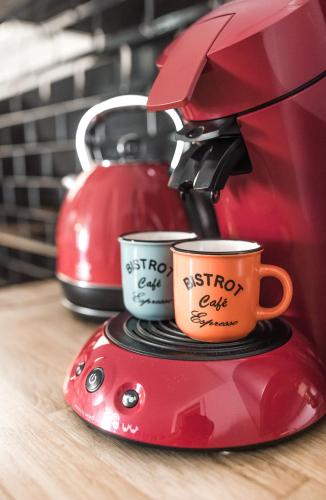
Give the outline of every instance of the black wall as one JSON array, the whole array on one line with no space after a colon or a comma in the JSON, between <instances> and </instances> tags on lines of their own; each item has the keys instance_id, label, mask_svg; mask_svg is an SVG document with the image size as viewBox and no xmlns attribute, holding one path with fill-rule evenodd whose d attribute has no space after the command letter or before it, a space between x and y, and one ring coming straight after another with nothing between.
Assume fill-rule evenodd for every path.
<instances>
[{"instance_id":1,"label":"black wall","mask_svg":"<svg viewBox=\"0 0 326 500\"><path fill-rule=\"evenodd\" d=\"M34 279L52 277L54 270L54 238L57 213L64 194L61 182L63 176L81 170L74 151L74 137L77 123L85 110L100 100L124 93L147 93L156 73L155 60L157 56L176 33L222 1L170 0L101 0L81 1L36 0L27 2L16 11L13 3L11 12L7 12L5 21L16 19L43 27L51 26L51 37L62 31L90 34L92 42L91 50L79 59L63 61L74 69L64 77L48 81L45 93L44 86L36 83L52 68L45 67L37 75L33 75L36 84L21 91L4 99L0 103L0 285ZM119 115L110 126L105 124L99 132L104 154L115 155L115 140L119 135L130 131ZM132 129L143 133L143 118L136 116L127 120ZM169 147L159 141L154 141L154 147L159 156L169 155ZM29 61L25 61L22 70L28 80ZM81 69L80 61L87 61L88 69Z\"/></svg>"}]
</instances>

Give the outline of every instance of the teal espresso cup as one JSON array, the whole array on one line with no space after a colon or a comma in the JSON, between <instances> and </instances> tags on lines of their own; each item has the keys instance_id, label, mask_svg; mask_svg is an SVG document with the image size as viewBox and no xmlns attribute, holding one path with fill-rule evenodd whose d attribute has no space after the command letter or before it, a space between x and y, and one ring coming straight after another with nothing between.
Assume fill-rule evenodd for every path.
<instances>
[{"instance_id":1,"label":"teal espresso cup","mask_svg":"<svg viewBox=\"0 0 326 500\"><path fill-rule=\"evenodd\" d=\"M134 317L146 320L166 320L174 318L173 295L173 270L172 265L173 261L170 246L175 242L198 238L196 234L188 232L168 231L148 231L121 235L119 238L121 253L122 279L123 298L125 307Z\"/></svg>"}]
</instances>

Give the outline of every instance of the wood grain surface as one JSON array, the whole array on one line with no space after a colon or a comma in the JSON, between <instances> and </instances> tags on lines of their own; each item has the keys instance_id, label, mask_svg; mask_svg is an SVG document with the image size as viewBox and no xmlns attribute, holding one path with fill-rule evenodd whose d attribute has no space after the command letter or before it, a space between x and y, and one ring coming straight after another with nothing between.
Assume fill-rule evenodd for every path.
<instances>
[{"instance_id":1,"label":"wood grain surface","mask_svg":"<svg viewBox=\"0 0 326 500\"><path fill-rule=\"evenodd\" d=\"M312 500L326 498L326 420L298 438L276 446L253 451L227 453L209 452L180 452L155 449L116 440L89 428L72 412L63 399L62 388L66 367L96 326L75 318L60 305L60 288L54 280L40 283L3 288L0 293L0 499L107 499L238 499L263 500L267 499Z\"/></svg>"}]
</instances>

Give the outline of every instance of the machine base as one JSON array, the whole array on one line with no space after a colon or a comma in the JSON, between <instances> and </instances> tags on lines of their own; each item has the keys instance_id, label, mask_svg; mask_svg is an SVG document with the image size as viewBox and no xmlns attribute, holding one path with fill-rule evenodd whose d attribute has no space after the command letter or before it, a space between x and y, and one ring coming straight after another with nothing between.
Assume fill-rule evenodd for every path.
<instances>
[{"instance_id":1,"label":"machine base","mask_svg":"<svg viewBox=\"0 0 326 500\"><path fill-rule=\"evenodd\" d=\"M188 339L170 322L138 322L127 313L122 313L104 324L87 342L69 369L64 385L65 400L80 417L93 426L116 436L145 444L164 447L194 449L222 449L243 448L266 444L287 438L307 428L319 420L326 412L326 384L325 369L307 341L296 329L279 320L271 320L241 341L210 345L211 349L207 352L207 344ZM153 329L160 346L152 346L153 340L148 333ZM263 335L267 337L265 347L261 349ZM139 345L143 345L146 354L140 352ZM161 357L160 350L166 351L166 357ZM150 355L147 349L155 349Z\"/></svg>"},{"instance_id":2,"label":"machine base","mask_svg":"<svg viewBox=\"0 0 326 500\"><path fill-rule=\"evenodd\" d=\"M90 423L74 411L74 414L81 420L79 421L91 430L99 432L104 436L120 441L128 442L130 446L134 445L134 446L164 449L173 451L174 450L181 452L188 452L187 451L200 453L205 451L218 452L232 452L253 451L271 447L298 439L303 435L310 432L313 429L317 428L323 424L326 414L318 420L310 425L292 434L270 441L262 442L255 444L249 444L249 445L218 448L197 448L174 446L176 447L162 445L155 443L155 444L139 441L108 431L106 431Z\"/></svg>"}]
</instances>

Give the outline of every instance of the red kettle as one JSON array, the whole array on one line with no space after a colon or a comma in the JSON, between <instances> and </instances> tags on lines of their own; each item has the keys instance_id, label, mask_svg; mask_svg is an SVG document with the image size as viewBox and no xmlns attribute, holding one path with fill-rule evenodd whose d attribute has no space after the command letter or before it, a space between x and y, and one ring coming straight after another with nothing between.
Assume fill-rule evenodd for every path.
<instances>
[{"instance_id":1,"label":"red kettle","mask_svg":"<svg viewBox=\"0 0 326 500\"><path fill-rule=\"evenodd\" d=\"M59 214L56 237L57 251L57 276L62 286L65 297L64 305L74 312L83 316L100 318L107 317L123 308L120 269L120 254L117 238L121 233L148 230L188 230L189 226L184 205L175 191L168 188L168 165L163 163L130 160L121 162L104 161L97 165L85 140L90 127L94 125L109 112L129 108L146 110L147 96L127 95L109 99L92 107L83 115L78 126L76 136L76 149L83 171L77 178L67 193ZM177 131L182 128L182 121L176 111L167 111ZM183 151L183 144L178 140L172 163L178 163Z\"/></svg>"}]
</instances>

